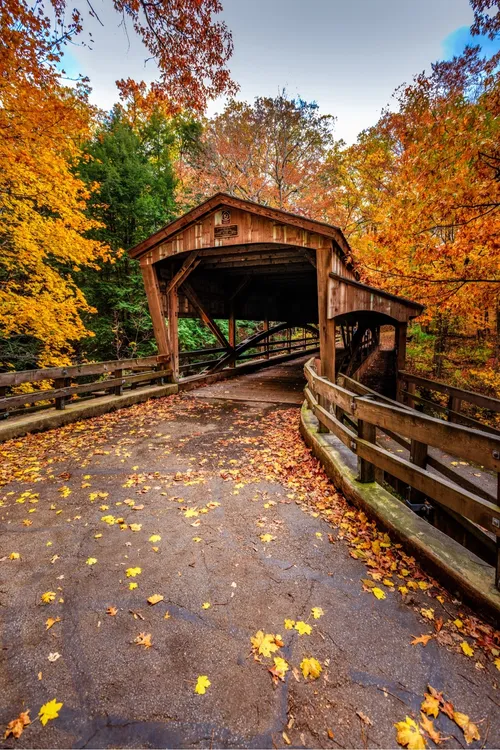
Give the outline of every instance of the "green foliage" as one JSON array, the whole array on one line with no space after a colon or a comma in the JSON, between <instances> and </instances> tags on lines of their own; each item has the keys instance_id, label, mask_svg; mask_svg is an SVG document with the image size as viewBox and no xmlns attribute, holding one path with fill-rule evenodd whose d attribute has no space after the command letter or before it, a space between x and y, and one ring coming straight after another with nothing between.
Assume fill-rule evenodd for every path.
<instances>
[{"instance_id":1,"label":"green foliage","mask_svg":"<svg viewBox=\"0 0 500 750\"><path fill-rule=\"evenodd\" d=\"M177 213L175 191L177 180L174 170L174 162L181 148L193 147L199 134L199 125L183 117L168 119L157 112L134 128L127 120L120 109L116 106L110 116L104 120L91 142L86 143L78 171L88 184L99 183L99 190L95 192L88 208L89 214L103 223L104 227L94 232L94 237L107 243L113 249L113 259L99 270L78 274L76 282L98 314L89 315L85 323L94 335L82 341L80 354L85 357L100 360L144 356L154 353L156 349L142 278L138 263L130 259L124 251L142 240L176 217Z\"/></svg>"}]
</instances>

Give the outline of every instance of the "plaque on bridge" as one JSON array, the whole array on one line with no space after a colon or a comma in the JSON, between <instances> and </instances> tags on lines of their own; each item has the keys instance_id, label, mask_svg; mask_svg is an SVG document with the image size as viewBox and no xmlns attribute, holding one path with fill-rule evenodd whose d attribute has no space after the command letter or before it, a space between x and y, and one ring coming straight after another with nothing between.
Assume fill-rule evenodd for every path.
<instances>
[{"instance_id":1,"label":"plaque on bridge","mask_svg":"<svg viewBox=\"0 0 500 750\"><path fill-rule=\"evenodd\" d=\"M214 227L214 239L220 239L234 237L238 235L238 225L234 224L232 225L226 225L224 226L220 225Z\"/></svg>"}]
</instances>

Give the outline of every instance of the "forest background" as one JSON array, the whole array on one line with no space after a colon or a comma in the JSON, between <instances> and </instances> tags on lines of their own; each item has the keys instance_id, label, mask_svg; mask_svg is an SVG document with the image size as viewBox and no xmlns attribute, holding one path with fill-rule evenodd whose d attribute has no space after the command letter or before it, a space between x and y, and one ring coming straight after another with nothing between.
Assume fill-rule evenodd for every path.
<instances>
[{"instance_id":1,"label":"forest background","mask_svg":"<svg viewBox=\"0 0 500 750\"><path fill-rule=\"evenodd\" d=\"M117 101L106 113L89 104L90 82L84 78L68 83L60 66L65 45L86 34L84 15L68 9L64 0L30 4L22 0L3 0L0 19L0 369L19 369L149 355L156 351L140 270L125 251L218 190L338 225L348 238L361 280L425 304L425 313L409 332L410 369L500 397L500 53L484 58L479 47L467 47L461 56L437 63L396 92L397 111L387 111L350 146L335 138L335 116L321 113L318 104L289 96L286 91L250 103L238 101L228 66L232 51L231 33L216 15L222 10L218 0L113 1L117 14L139 34L161 73L152 85L130 80L117 82ZM474 15L473 34L500 37L498 0L470 0ZM178 321L182 348L200 348L212 343L212 334L197 320ZM207 102L223 94L229 97L223 112L210 118L205 116ZM258 324L240 323L240 335Z\"/></svg>"}]
</instances>

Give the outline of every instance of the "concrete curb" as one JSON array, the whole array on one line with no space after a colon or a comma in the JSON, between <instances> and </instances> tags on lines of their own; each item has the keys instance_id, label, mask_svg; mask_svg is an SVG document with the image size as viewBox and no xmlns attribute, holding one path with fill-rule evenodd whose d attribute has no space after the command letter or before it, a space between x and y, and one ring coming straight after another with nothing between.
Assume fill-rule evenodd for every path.
<instances>
[{"instance_id":1,"label":"concrete curb","mask_svg":"<svg viewBox=\"0 0 500 750\"><path fill-rule=\"evenodd\" d=\"M343 460L340 452L327 442L323 434L319 433L317 420L304 401L301 411L300 431L304 440L322 464L327 474L337 488L355 505L361 509L401 542L418 560L426 570L460 598L470 604L484 616L497 624L500 620L500 593L494 585L494 572L492 567L414 513L395 497L376 483L362 484L357 481L355 473Z\"/></svg>"},{"instance_id":2,"label":"concrete curb","mask_svg":"<svg viewBox=\"0 0 500 750\"><path fill-rule=\"evenodd\" d=\"M49 410L12 419L0 424L0 442L20 437L29 433L39 432L57 428L72 422L99 416L112 411L133 405L151 398L157 398L166 396L179 392L177 383L153 387L149 386L132 390L121 396L109 395L81 403L69 403L64 410L58 411L54 408Z\"/></svg>"}]
</instances>

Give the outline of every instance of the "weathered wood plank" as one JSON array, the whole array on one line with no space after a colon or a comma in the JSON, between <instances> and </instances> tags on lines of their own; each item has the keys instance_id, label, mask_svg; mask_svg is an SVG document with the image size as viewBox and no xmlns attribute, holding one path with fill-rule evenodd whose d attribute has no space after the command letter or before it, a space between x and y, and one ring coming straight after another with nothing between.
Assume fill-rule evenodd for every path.
<instances>
[{"instance_id":1,"label":"weathered wood plank","mask_svg":"<svg viewBox=\"0 0 500 750\"><path fill-rule=\"evenodd\" d=\"M497 399L453 386L437 381L432 380L403 371L401 371L397 374L406 381L428 389L437 391L459 399L464 400L491 411L500 412L500 399Z\"/></svg>"},{"instance_id":2,"label":"weathered wood plank","mask_svg":"<svg viewBox=\"0 0 500 750\"><path fill-rule=\"evenodd\" d=\"M115 360L62 367L57 367L0 373L0 387L14 387L26 382L39 382L45 380L53 380L60 377L69 377L73 379L80 376L87 376L100 374L114 371L119 366L126 370L132 370L147 366L156 364L157 360L157 355L144 358L121 360Z\"/></svg>"}]
</instances>

